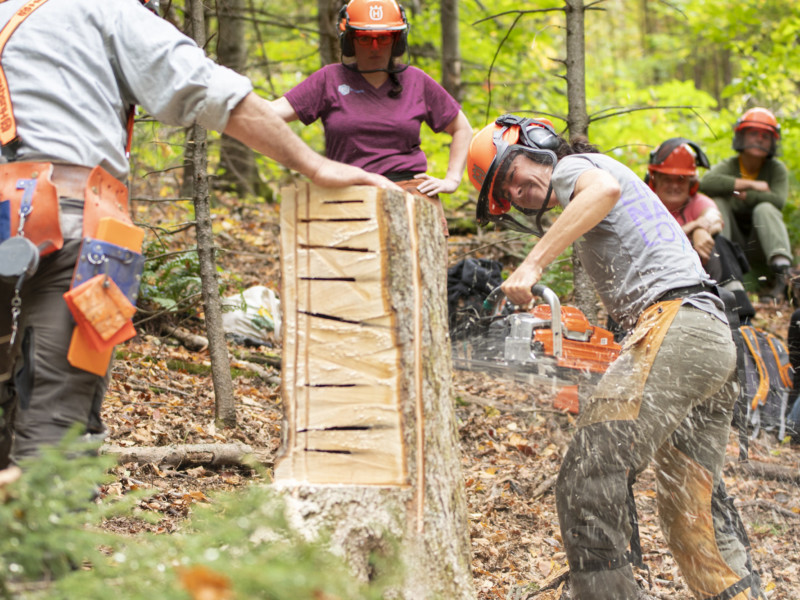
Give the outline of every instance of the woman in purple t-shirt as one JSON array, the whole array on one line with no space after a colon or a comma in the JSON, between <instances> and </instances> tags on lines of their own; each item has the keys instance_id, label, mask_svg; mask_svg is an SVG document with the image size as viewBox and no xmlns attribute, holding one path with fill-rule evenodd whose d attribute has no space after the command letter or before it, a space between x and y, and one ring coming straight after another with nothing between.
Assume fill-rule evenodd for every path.
<instances>
[{"instance_id":1,"label":"woman in purple t-shirt","mask_svg":"<svg viewBox=\"0 0 800 600\"><path fill-rule=\"evenodd\" d=\"M352 0L341 11L339 28L343 62L325 66L271 104L286 122L298 119L307 125L321 118L325 132L326 156L386 176L411 192L423 195L437 204L445 231L448 227L437 194L455 192L461 181L472 131L470 124L456 101L433 79L416 67L395 64L395 59L405 52L408 26L403 9L393 0ZM452 136L447 173L443 179L427 175L427 159L420 146L420 131L423 121L435 132L445 131ZM343 59L355 57L346 63Z\"/></svg>"}]
</instances>

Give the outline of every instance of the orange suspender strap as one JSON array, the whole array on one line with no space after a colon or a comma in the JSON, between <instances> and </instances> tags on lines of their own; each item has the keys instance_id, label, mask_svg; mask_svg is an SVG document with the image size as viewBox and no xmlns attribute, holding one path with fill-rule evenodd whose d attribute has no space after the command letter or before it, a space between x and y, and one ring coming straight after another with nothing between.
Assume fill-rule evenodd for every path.
<instances>
[{"instance_id":1,"label":"orange suspender strap","mask_svg":"<svg viewBox=\"0 0 800 600\"><path fill-rule=\"evenodd\" d=\"M0 143L4 146L14 141L17 137L16 122L13 113L13 109L5 73L0 63ZM0 56L10 37L20 24L35 10L48 0L30 0L13 15L0 32Z\"/></svg>"},{"instance_id":2,"label":"orange suspender strap","mask_svg":"<svg viewBox=\"0 0 800 600\"><path fill-rule=\"evenodd\" d=\"M766 334L766 338L780 373L781 381L786 388L793 389L793 384L792 377L790 374L791 366L788 360L785 363L782 359L782 355L777 346L782 343L781 341L772 334Z\"/></svg>"},{"instance_id":3,"label":"orange suspender strap","mask_svg":"<svg viewBox=\"0 0 800 600\"><path fill-rule=\"evenodd\" d=\"M756 365L759 376L759 383L755 394L751 402L751 408L754 412L758 406L765 404L769 388L769 376L760 353L757 335L751 326L743 326L739 328L742 332L744 340Z\"/></svg>"}]
</instances>

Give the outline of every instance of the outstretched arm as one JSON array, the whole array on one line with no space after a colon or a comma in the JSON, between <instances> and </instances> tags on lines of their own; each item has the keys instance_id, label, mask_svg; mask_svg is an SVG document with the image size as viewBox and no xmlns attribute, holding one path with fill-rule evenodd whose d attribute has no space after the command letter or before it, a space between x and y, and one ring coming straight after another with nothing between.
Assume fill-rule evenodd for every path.
<instances>
[{"instance_id":1,"label":"outstretched arm","mask_svg":"<svg viewBox=\"0 0 800 600\"><path fill-rule=\"evenodd\" d=\"M336 187L361 184L400 190L398 186L382 176L364 171L360 168L332 161L322 156L310 148L296 135L273 109L268 101L251 92L233 109L224 132L258 152L309 178L314 183L321 186Z\"/></svg>"},{"instance_id":2,"label":"outstretched arm","mask_svg":"<svg viewBox=\"0 0 800 600\"><path fill-rule=\"evenodd\" d=\"M618 181L607 172L597 169L592 169L581 174L576 183L574 197L555 222L531 251L524 261L501 286L504 293L516 305L525 306L532 300L531 287L541 279L542 271L572 243L599 223L612 209L620 197L621 190Z\"/></svg>"},{"instance_id":3,"label":"outstretched arm","mask_svg":"<svg viewBox=\"0 0 800 600\"><path fill-rule=\"evenodd\" d=\"M460 110L458 114L444 130L452 136L447 173L444 179L439 179L425 174L417 175L419 179L423 180L417 188L422 193L433 196L439 193L452 193L458 189L465 169L469 145L472 138L472 129L467 118Z\"/></svg>"}]
</instances>

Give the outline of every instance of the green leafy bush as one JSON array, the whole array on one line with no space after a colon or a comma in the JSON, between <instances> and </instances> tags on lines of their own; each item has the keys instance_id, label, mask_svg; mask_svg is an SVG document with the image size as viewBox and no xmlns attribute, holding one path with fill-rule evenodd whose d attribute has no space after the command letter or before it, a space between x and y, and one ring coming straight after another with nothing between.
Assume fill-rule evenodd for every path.
<instances>
[{"instance_id":1,"label":"green leafy bush","mask_svg":"<svg viewBox=\"0 0 800 600\"><path fill-rule=\"evenodd\" d=\"M171 535L142 534L124 537L100 529L100 524L110 513L130 512L133 501L101 502L92 499L99 483L108 480L109 458L93 456L83 447L75 445L75 435L59 447L45 451L41 459L25 464L22 479L0 490L0 598L92 600L149 600L166 598L177 600L204 597L220 599L251 598L270 600L324 599L373 600L383 597L389 579L362 584L354 580L341 560L325 550L322 544L307 543L286 526L281 499L266 486L252 485L242 491L217 495L206 504L196 504L182 531ZM391 576L384 564L381 571Z\"/></svg>"},{"instance_id":2,"label":"green leafy bush","mask_svg":"<svg viewBox=\"0 0 800 600\"><path fill-rule=\"evenodd\" d=\"M158 308L172 312L180 309L192 312L194 304L191 299L199 299L201 292L201 283L199 259L196 250L192 250L175 254L167 254L160 256L153 256L154 249L150 246L145 249L145 254L152 257L146 261L141 284L139 297L141 302L155 304Z\"/></svg>"}]
</instances>

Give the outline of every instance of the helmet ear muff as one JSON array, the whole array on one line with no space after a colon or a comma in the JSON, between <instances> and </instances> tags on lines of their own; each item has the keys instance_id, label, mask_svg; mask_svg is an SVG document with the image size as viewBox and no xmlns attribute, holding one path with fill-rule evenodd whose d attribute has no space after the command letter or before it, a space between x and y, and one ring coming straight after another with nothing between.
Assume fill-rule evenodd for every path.
<instances>
[{"instance_id":1,"label":"helmet ear muff","mask_svg":"<svg viewBox=\"0 0 800 600\"><path fill-rule=\"evenodd\" d=\"M347 5L343 5L340 10L338 15L339 23L339 37L340 49L343 56L347 57L351 57L355 56L355 51L352 36L352 31L349 24L349 15L347 11Z\"/></svg>"},{"instance_id":2,"label":"helmet ear muff","mask_svg":"<svg viewBox=\"0 0 800 600\"><path fill-rule=\"evenodd\" d=\"M711 167L708 158L699 146L695 143L685 138L669 138L649 154L649 166L655 166L662 165L672 154L676 150L682 145L686 145L690 147L694 154L694 159L695 166L707 169ZM699 189L699 179L695 175L690 182L689 195L695 195ZM654 191L654 182L651 173L654 169L648 168L648 172L644 180Z\"/></svg>"},{"instance_id":3,"label":"helmet ear muff","mask_svg":"<svg viewBox=\"0 0 800 600\"><path fill-rule=\"evenodd\" d=\"M394 42L392 49L392 57L401 57L406 51L409 26L405 10L402 5L398 5L403 22L405 25L405 29L398 33L397 37Z\"/></svg>"}]
</instances>

